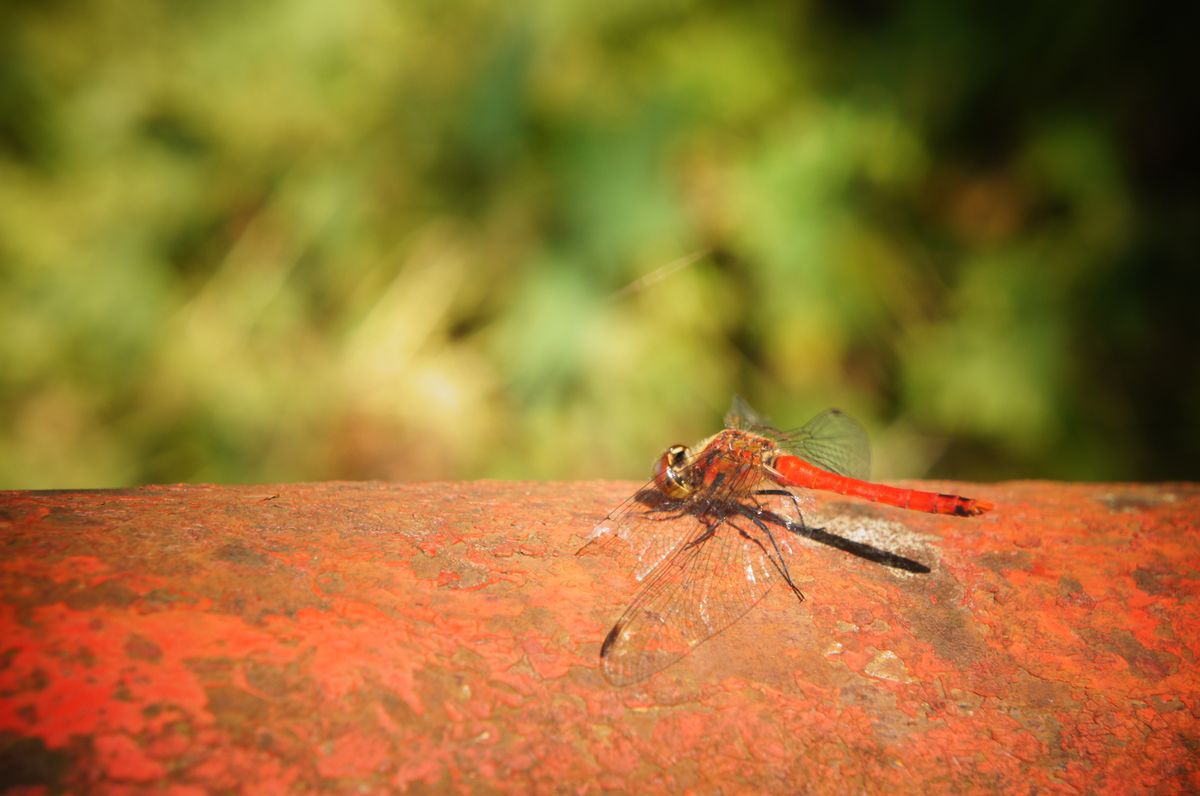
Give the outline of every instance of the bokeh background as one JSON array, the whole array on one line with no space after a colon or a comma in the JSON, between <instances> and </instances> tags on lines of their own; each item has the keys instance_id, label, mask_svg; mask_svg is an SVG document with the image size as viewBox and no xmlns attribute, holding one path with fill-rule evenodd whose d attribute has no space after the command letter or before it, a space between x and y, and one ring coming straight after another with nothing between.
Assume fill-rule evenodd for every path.
<instances>
[{"instance_id":1,"label":"bokeh background","mask_svg":"<svg viewBox=\"0 0 1200 796\"><path fill-rule=\"evenodd\" d=\"M964 4L951 0L766 3L395 0L164 3L157 0L34 0L0 3L0 487L76 487L209 480L642 477L663 446L711 434L735 391L788 427L833 404L852 412L871 432L878 477L1164 479L1200 477L1200 373L1196 329L1200 235L1195 89L1187 71L1197 20L1134 3Z\"/></svg>"}]
</instances>

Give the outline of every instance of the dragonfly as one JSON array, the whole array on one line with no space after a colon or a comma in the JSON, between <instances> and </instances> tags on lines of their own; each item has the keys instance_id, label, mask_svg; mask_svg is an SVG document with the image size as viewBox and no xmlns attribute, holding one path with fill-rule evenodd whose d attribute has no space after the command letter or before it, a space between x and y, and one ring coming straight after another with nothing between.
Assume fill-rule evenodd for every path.
<instances>
[{"instance_id":1,"label":"dragonfly","mask_svg":"<svg viewBox=\"0 0 1200 796\"><path fill-rule=\"evenodd\" d=\"M642 681L688 655L694 648L739 620L781 581L800 602L805 598L788 569L792 540L824 532L805 525L802 509L805 489L827 491L906 509L971 518L994 508L988 501L871 482L869 445L864 429L841 410L827 409L796 430L780 431L736 395L721 431L692 447L672 445L655 462L653 478L594 528L576 555L608 555L632 570L641 587L605 637L600 650L604 677L617 686Z\"/></svg>"}]
</instances>

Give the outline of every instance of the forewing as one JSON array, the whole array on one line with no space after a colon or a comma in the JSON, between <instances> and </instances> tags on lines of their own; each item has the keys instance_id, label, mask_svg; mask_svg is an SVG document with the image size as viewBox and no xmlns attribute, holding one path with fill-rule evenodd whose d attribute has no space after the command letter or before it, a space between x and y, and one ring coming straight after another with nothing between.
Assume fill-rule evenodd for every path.
<instances>
[{"instance_id":1,"label":"forewing","mask_svg":"<svg viewBox=\"0 0 1200 796\"><path fill-rule=\"evenodd\" d=\"M785 452L795 455L825 470L848 477L866 480L870 478L870 456L869 441L863 428L853 419L838 409L829 409L819 414L799 429L792 431L779 433L774 439Z\"/></svg>"},{"instance_id":2,"label":"forewing","mask_svg":"<svg viewBox=\"0 0 1200 796\"><path fill-rule=\"evenodd\" d=\"M725 421L727 427L751 431L771 439L785 452L803 459L825 470L841 475L865 480L870 478L870 454L869 441L865 431L856 421L838 409L829 409L817 415L802 427L789 431L780 431L739 396L735 395Z\"/></svg>"},{"instance_id":3,"label":"forewing","mask_svg":"<svg viewBox=\"0 0 1200 796\"><path fill-rule=\"evenodd\" d=\"M779 433L772 423L765 417L752 408L740 395L735 394L732 399L730 409L726 414L724 420L726 427L759 432L766 431Z\"/></svg>"},{"instance_id":4,"label":"forewing","mask_svg":"<svg viewBox=\"0 0 1200 796\"><path fill-rule=\"evenodd\" d=\"M700 459L709 455L705 465L721 475L683 499L669 497L651 480L595 526L576 555L607 555L641 581L679 547L695 537L705 521L754 490L757 484L768 477L766 472L719 450L714 453L702 450L692 454L681 468L685 470L695 467Z\"/></svg>"},{"instance_id":5,"label":"forewing","mask_svg":"<svg viewBox=\"0 0 1200 796\"><path fill-rule=\"evenodd\" d=\"M601 652L604 674L614 684L622 685L642 680L688 654L694 647L733 624L763 598L778 578L791 583L787 568L789 525L803 524L799 502L789 494L760 494L758 490L775 486L753 465L728 458L717 463L724 477L719 484L680 504L674 517L662 520L656 536L681 540L648 575L642 587L606 637ZM644 521L636 526L639 531L645 527Z\"/></svg>"},{"instance_id":6,"label":"forewing","mask_svg":"<svg viewBox=\"0 0 1200 796\"><path fill-rule=\"evenodd\" d=\"M767 552L773 548L752 521L744 516L726 516L715 527L711 535L704 538L709 529L701 526L696 537L684 544L654 572L612 628L601 649L603 671L610 682L621 686L642 680L687 655L696 646L733 624L765 596L781 573Z\"/></svg>"},{"instance_id":7,"label":"forewing","mask_svg":"<svg viewBox=\"0 0 1200 796\"><path fill-rule=\"evenodd\" d=\"M684 499L670 499L651 482L599 523L577 555L606 554L621 568L632 572L643 585L606 637L601 649L603 671L610 681L621 686L647 677L689 653L694 647L732 624L759 602L777 580L782 579L800 596L787 570L788 543L794 531L804 525L799 499L779 489L758 460L726 452L717 445L701 452L687 464L704 468L703 486Z\"/></svg>"},{"instance_id":8,"label":"forewing","mask_svg":"<svg viewBox=\"0 0 1200 796\"><path fill-rule=\"evenodd\" d=\"M604 555L613 559L618 567L633 573L638 581L642 581L673 552L697 535L696 529L702 527L703 519L748 493L766 477L766 473L718 452L710 465L726 474L715 486L711 485L682 499L668 497L652 479L595 526L576 555ZM694 466L707 451L702 450L692 454L682 466L685 470Z\"/></svg>"},{"instance_id":9,"label":"forewing","mask_svg":"<svg viewBox=\"0 0 1200 796\"><path fill-rule=\"evenodd\" d=\"M668 498L650 481L596 526L576 555L604 555L612 559L617 567L633 574L640 581L682 544L692 537L697 520L687 512L686 501Z\"/></svg>"}]
</instances>

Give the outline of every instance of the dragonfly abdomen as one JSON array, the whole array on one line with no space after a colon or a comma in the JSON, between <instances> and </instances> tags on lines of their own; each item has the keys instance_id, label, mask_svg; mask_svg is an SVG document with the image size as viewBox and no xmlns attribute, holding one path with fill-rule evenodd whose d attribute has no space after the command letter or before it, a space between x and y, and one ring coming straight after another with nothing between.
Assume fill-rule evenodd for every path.
<instances>
[{"instance_id":1,"label":"dragonfly abdomen","mask_svg":"<svg viewBox=\"0 0 1200 796\"><path fill-rule=\"evenodd\" d=\"M917 490L866 481L828 472L793 456L779 456L774 463L774 469L782 475L787 485L796 487L829 491L907 509L932 513L959 516L976 516L993 508L991 503L956 495Z\"/></svg>"}]
</instances>

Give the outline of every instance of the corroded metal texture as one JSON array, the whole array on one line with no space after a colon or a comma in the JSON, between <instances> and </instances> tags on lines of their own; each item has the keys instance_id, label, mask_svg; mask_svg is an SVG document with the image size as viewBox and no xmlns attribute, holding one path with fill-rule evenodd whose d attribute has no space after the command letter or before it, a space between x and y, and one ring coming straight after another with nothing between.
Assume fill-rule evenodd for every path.
<instances>
[{"instance_id":1,"label":"corroded metal texture","mask_svg":"<svg viewBox=\"0 0 1200 796\"><path fill-rule=\"evenodd\" d=\"M289 792L303 790L590 791L772 790L840 793L957 791L1170 793L1200 791L1200 486L931 485L996 502L994 513L971 519L937 517L840 499L819 499L815 516L830 532L928 565L928 574L901 571L807 540L791 564L806 601L778 588L734 626L651 680L619 690L597 671L599 643L637 584L602 558L574 557L582 533L635 488L630 484L479 483L339 484L256 487L179 486L117 491L0 494L0 783L42 791Z\"/></svg>"}]
</instances>

